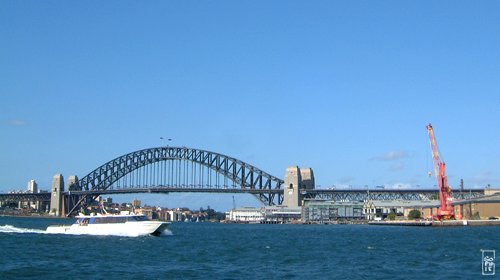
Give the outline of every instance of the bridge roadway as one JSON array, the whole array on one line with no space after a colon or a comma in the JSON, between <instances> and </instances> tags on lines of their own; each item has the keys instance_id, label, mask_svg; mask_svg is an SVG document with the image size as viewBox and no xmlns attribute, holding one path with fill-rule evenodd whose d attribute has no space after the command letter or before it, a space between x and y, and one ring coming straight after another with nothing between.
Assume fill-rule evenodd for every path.
<instances>
[{"instance_id":1,"label":"bridge roadway","mask_svg":"<svg viewBox=\"0 0 500 280\"><path fill-rule=\"evenodd\" d=\"M342 201L384 200L429 200L438 199L439 191L435 189L403 189L399 190L389 189L310 189L301 191L301 195L305 198L310 199L318 199ZM84 191L74 191L70 193L73 195L81 195L88 194L95 195L137 193L171 193L180 192L203 193L236 193L259 194L270 194L283 195L283 189L251 189L229 188L200 188L178 187L155 186L157 187L137 188L128 188ZM484 195L484 189L467 189L462 193L464 198L473 198ZM461 192L453 192L453 196L456 200L462 198ZM66 196L70 192L65 192Z\"/></svg>"},{"instance_id":2,"label":"bridge roadway","mask_svg":"<svg viewBox=\"0 0 500 280\"><path fill-rule=\"evenodd\" d=\"M43 192L45 193L8 193L0 194L0 201L7 201L11 200L20 201L50 201L51 193L47 192Z\"/></svg>"},{"instance_id":3,"label":"bridge roadway","mask_svg":"<svg viewBox=\"0 0 500 280\"><path fill-rule=\"evenodd\" d=\"M302 193L303 198L310 199L318 199L340 201L353 201L376 200L410 200L414 201L423 200L439 200L439 190L435 189L314 189L312 190L303 190ZM478 197L484 195L484 189L464 189L462 193L459 191L452 192L453 199L458 199L465 198L465 199Z\"/></svg>"},{"instance_id":4,"label":"bridge roadway","mask_svg":"<svg viewBox=\"0 0 500 280\"><path fill-rule=\"evenodd\" d=\"M309 189L301 191L301 195L307 199L319 199L341 201L385 200L429 200L436 199L439 194L438 190L434 189L402 189L398 190L390 189ZM74 195L106 195L136 193L175 193L179 192L204 193L244 193L257 195L260 194L268 194L283 195L283 189L253 189L231 188L204 188L182 187L155 186L153 187L131 188L114 188L97 190L79 191L67 191L63 193L65 196ZM7 194L0 194L0 201L14 200L19 201L50 201L51 193L9 193ZM452 192L455 199L467 198L475 198L484 195L484 189L465 189L461 195L459 191Z\"/></svg>"}]
</instances>

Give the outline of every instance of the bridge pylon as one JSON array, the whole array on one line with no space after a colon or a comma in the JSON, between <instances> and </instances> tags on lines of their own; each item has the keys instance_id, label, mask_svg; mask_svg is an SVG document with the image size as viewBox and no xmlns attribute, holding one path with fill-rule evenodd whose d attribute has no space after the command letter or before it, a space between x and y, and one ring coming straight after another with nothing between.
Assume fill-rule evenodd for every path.
<instances>
[{"instance_id":1,"label":"bridge pylon","mask_svg":"<svg viewBox=\"0 0 500 280\"><path fill-rule=\"evenodd\" d=\"M311 190L315 188L315 182L313 170L310 168L302 168L302 169L297 166L291 166L286 169L284 184L283 203L282 205L286 207L297 207L302 206L303 196L302 192L307 190Z\"/></svg>"},{"instance_id":2,"label":"bridge pylon","mask_svg":"<svg viewBox=\"0 0 500 280\"><path fill-rule=\"evenodd\" d=\"M62 174L57 174L53 176L51 194L50 210L49 214L56 216L65 216L63 196L62 194L64 191L64 179Z\"/></svg>"}]
</instances>

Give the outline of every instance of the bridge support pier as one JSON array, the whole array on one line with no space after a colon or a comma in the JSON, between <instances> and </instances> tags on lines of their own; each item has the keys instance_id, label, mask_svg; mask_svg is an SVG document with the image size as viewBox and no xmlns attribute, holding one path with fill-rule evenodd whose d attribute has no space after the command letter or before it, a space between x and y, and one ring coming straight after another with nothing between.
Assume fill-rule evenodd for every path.
<instances>
[{"instance_id":1,"label":"bridge support pier","mask_svg":"<svg viewBox=\"0 0 500 280\"><path fill-rule=\"evenodd\" d=\"M62 215L66 216L71 209L75 206L78 201L80 197L75 195L71 194L72 191L80 191L81 189L79 185L78 184L78 177L75 175L73 175L68 177L67 188L69 195L65 196L64 200L65 200L63 204L65 208L64 214Z\"/></svg>"},{"instance_id":2,"label":"bridge support pier","mask_svg":"<svg viewBox=\"0 0 500 280\"><path fill-rule=\"evenodd\" d=\"M314 175L311 168L305 168L301 169L297 166L292 166L287 168L283 187L284 191L283 198L283 206L288 207L297 207L302 206L303 196L302 191L309 189L314 189L315 185Z\"/></svg>"},{"instance_id":3,"label":"bridge support pier","mask_svg":"<svg viewBox=\"0 0 500 280\"><path fill-rule=\"evenodd\" d=\"M50 214L56 216L64 216L64 206L63 201L62 192L64 192L64 180L62 174L57 174L53 176L52 187L51 195L50 210Z\"/></svg>"}]
</instances>

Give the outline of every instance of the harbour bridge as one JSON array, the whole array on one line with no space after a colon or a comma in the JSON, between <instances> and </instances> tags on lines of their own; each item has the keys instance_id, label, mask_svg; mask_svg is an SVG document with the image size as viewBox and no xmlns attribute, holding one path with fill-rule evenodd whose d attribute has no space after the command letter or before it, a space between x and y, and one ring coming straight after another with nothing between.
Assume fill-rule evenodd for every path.
<instances>
[{"instance_id":1,"label":"harbour bridge","mask_svg":"<svg viewBox=\"0 0 500 280\"><path fill-rule=\"evenodd\" d=\"M63 201L65 212L69 215L91 203L100 195L107 194L195 192L202 193L245 193L255 195L264 205L280 205L283 201L283 190L284 180L270 174L252 165L229 156L204 150L184 147L172 147L168 146L145 149L126 154L109 161L98 167L82 178L68 183L67 189L63 191L64 185L59 186L61 196ZM404 189L398 190L376 189L304 189L300 191L302 198L311 199L328 199L340 201L386 200L418 200L435 199L439 193L438 189ZM0 194L0 200L13 199L51 199L51 193L31 194ZM471 198L485 194L483 189L469 189L462 193L454 192L455 198Z\"/></svg>"}]
</instances>

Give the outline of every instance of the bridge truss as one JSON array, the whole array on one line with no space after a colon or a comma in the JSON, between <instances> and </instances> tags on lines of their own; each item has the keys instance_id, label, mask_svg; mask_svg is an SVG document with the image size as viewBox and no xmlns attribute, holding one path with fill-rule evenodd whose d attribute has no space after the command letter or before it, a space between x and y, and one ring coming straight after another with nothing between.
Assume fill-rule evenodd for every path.
<instances>
[{"instance_id":1,"label":"bridge truss","mask_svg":"<svg viewBox=\"0 0 500 280\"><path fill-rule=\"evenodd\" d=\"M330 189L316 189L314 190L302 190L302 196L307 199L320 199L340 201L354 201L377 200L411 200L415 201L422 200L437 200L439 197L439 189L403 189L399 190L391 189L381 190L359 189L332 190ZM462 192L453 192L452 194L454 199L467 199L479 197L484 195L484 189L469 189Z\"/></svg>"},{"instance_id":2,"label":"bridge truss","mask_svg":"<svg viewBox=\"0 0 500 280\"><path fill-rule=\"evenodd\" d=\"M76 186L68 186L73 194L69 198L70 209L69 214L96 199L98 195L108 192L142 192L141 189L147 189L149 193L153 189L161 189L163 193L178 190L208 192L239 192L252 193L266 205L281 204L283 198L277 190L281 189L283 180L269 174L247 163L228 156L208 151L183 147L158 147L132 152L114 159L97 168L79 180Z\"/></svg>"}]
</instances>

